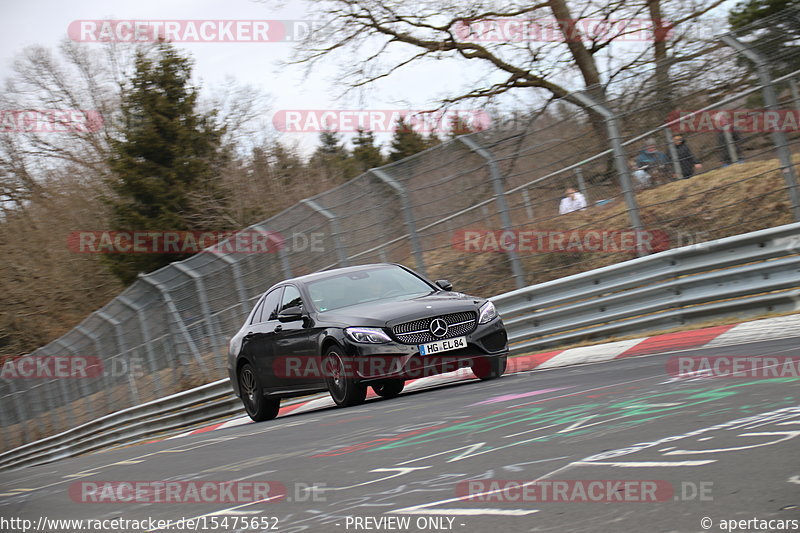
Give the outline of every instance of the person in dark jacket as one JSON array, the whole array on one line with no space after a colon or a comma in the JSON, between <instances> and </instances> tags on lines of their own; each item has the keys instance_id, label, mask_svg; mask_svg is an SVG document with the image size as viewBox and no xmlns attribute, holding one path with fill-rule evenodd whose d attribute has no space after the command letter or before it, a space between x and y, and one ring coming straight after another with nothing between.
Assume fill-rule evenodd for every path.
<instances>
[{"instance_id":1,"label":"person in dark jacket","mask_svg":"<svg viewBox=\"0 0 800 533\"><path fill-rule=\"evenodd\" d=\"M693 176L696 171L701 169L702 165L699 160L695 157L682 135L678 134L673 136L673 140L681 173L680 179L687 179Z\"/></svg>"}]
</instances>

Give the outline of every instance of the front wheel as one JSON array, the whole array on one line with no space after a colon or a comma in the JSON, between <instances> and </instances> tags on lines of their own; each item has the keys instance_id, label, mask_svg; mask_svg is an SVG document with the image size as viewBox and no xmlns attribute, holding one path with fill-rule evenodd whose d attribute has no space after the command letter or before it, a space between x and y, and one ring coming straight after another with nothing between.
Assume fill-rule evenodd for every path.
<instances>
[{"instance_id":1,"label":"front wheel","mask_svg":"<svg viewBox=\"0 0 800 533\"><path fill-rule=\"evenodd\" d=\"M333 400L337 406L346 407L358 405L364 402L366 398L367 386L357 381L355 376L347 375L353 373L353 368L348 369L345 364L345 359L338 347L331 347L326 352L322 360L326 384Z\"/></svg>"},{"instance_id":2,"label":"front wheel","mask_svg":"<svg viewBox=\"0 0 800 533\"><path fill-rule=\"evenodd\" d=\"M498 378L505 372L507 363L507 356L503 355L504 356L489 358L481 357L471 365L471 368L476 377L482 380L490 380Z\"/></svg>"},{"instance_id":3,"label":"front wheel","mask_svg":"<svg viewBox=\"0 0 800 533\"><path fill-rule=\"evenodd\" d=\"M379 396L386 398L392 398L398 396L403 390L405 383L404 379L390 379L372 385L373 391Z\"/></svg>"},{"instance_id":4,"label":"front wheel","mask_svg":"<svg viewBox=\"0 0 800 533\"><path fill-rule=\"evenodd\" d=\"M258 422L274 419L278 414L280 406L280 398L268 398L263 395L263 390L257 378L254 368L248 363L243 365L239 372L239 381L241 392L241 398L247 413L253 421Z\"/></svg>"}]
</instances>

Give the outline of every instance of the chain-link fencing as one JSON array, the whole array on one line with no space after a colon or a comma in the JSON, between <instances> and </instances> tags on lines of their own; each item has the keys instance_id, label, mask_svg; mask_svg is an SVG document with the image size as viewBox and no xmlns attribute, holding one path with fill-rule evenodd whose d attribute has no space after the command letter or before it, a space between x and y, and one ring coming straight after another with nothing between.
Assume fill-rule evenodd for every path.
<instances>
[{"instance_id":1,"label":"chain-link fencing","mask_svg":"<svg viewBox=\"0 0 800 533\"><path fill-rule=\"evenodd\" d=\"M683 60L652 65L613 83L614 90L596 87L542 107L528 116L496 121L492 129L456 138L396 163L371 170L334 189L305 200L246 230L272 236L282 244L269 253L232 253L206 251L146 275L71 331L25 357L90 357L98 368L87 378L22 377L0 379L2 446L5 450L113 412L226 376L227 343L259 296L272 284L287 278L334 267L375 262L401 262L433 278L448 278L458 291L488 296L660 251L800 220L796 172L800 101L800 55L775 28L776 20L769 20L726 35ZM800 21L797 9L780 15ZM565 200L565 189L574 188L578 194Z\"/></svg>"}]
</instances>

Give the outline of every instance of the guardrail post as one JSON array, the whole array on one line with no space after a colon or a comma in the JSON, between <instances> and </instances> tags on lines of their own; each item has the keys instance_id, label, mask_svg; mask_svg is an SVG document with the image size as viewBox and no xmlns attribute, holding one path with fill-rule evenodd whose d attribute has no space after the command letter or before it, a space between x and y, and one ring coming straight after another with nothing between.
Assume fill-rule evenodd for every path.
<instances>
[{"instance_id":1,"label":"guardrail post","mask_svg":"<svg viewBox=\"0 0 800 533\"><path fill-rule=\"evenodd\" d=\"M147 354L149 365L151 378L153 381L155 393L158 397L162 394L162 389L159 374L159 370L150 332L147 326L146 315L142 307L138 306L126 296L121 295L117 298L121 304L129 308L135 312L138 319L144 347Z\"/></svg>"},{"instance_id":2,"label":"guardrail post","mask_svg":"<svg viewBox=\"0 0 800 533\"><path fill-rule=\"evenodd\" d=\"M304 204L327 219L337 255L339 266L349 266L349 261L341 242L341 234L337 216L310 199L304 199L299 202Z\"/></svg>"},{"instance_id":3,"label":"guardrail post","mask_svg":"<svg viewBox=\"0 0 800 533\"><path fill-rule=\"evenodd\" d=\"M120 357L122 362L126 364L125 370L129 387L132 405L137 405L140 403L137 386L133 374L130 353L126 348L120 322L106 313L107 312L101 310L96 313L98 317L110 324L114 331L115 342L117 347L118 357ZM112 372L116 372L117 369L112 365ZM116 377L112 373L112 378ZM124 357L127 352L128 356Z\"/></svg>"},{"instance_id":4,"label":"guardrail post","mask_svg":"<svg viewBox=\"0 0 800 533\"><path fill-rule=\"evenodd\" d=\"M610 145L614 156L615 165L627 206L632 228L637 231L637 255L642 256L647 255L640 240L640 232L644 230L639 213L638 205L632 185L630 173L624 148L622 144L616 115L605 106L598 103L587 94L581 92L577 92L572 95L585 105L593 109L604 117L608 132Z\"/></svg>"},{"instance_id":5,"label":"guardrail post","mask_svg":"<svg viewBox=\"0 0 800 533\"><path fill-rule=\"evenodd\" d=\"M423 253L416 227L412 209L408 196L406 188L384 171L378 168L367 170L374 175L374 176L394 190L400 199L405 225L408 232L413 255L414 255L417 268L423 275L426 275L424 259Z\"/></svg>"},{"instance_id":6,"label":"guardrail post","mask_svg":"<svg viewBox=\"0 0 800 533\"><path fill-rule=\"evenodd\" d=\"M218 355L222 353L222 357L215 357L215 362L218 369L223 367L222 361L224 358L224 343L220 345L220 340L222 336L219 326L211 310L208 300L204 282L201 275L193 269L185 264L176 262L172 264L176 269L190 277L193 281L195 285L197 297L200 304L201 311L205 317L206 327L207 333L211 339L212 346Z\"/></svg>"},{"instance_id":7,"label":"guardrail post","mask_svg":"<svg viewBox=\"0 0 800 533\"><path fill-rule=\"evenodd\" d=\"M762 87L762 93L767 110L778 112L779 108L777 96L769 69L769 64L763 56L737 39L731 33L721 36L721 41L740 53L754 64ZM788 191L794 220L800 222L800 194L797 187L796 176L786 136L779 128L774 128L771 134L773 142L777 152Z\"/></svg>"},{"instance_id":8,"label":"guardrail post","mask_svg":"<svg viewBox=\"0 0 800 533\"><path fill-rule=\"evenodd\" d=\"M150 278L145 274L140 274L139 279L155 288L161 295L165 303L169 315L171 316L179 334L184 340L192 356L206 378L209 377L208 369L196 345L192 339L184 322L174 303L168 290L162 283Z\"/></svg>"},{"instance_id":9,"label":"guardrail post","mask_svg":"<svg viewBox=\"0 0 800 533\"><path fill-rule=\"evenodd\" d=\"M513 232L513 227L507 202L503 182L503 178L500 172L495 159L491 152L480 145L467 135L463 135L456 138L461 142L467 146L470 150L486 160L494 192L494 196L499 212L501 220L501 224L504 232ZM511 269L518 289L526 286L525 274L520 261L517 251L513 247L507 252L511 265Z\"/></svg>"}]
</instances>

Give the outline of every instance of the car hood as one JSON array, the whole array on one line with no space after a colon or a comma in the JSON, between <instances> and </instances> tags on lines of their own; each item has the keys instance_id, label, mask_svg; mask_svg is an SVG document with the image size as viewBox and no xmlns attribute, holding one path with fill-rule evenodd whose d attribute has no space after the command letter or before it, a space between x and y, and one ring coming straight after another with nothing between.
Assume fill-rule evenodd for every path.
<instances>
[{"instance_id":1,"label":"car hood","mask_svg":"<svg viewBox=\"0 0 800 533\"><path fill-rule=\"evenodd\" d=\"M390 327L397 324L417 319L464 311L474 311L487 300L455 292L437 292L426 296L403 300L383 300L370 302L319 313L318 317L321 321L349 326Z\"/></svg>"}]
</instances>

